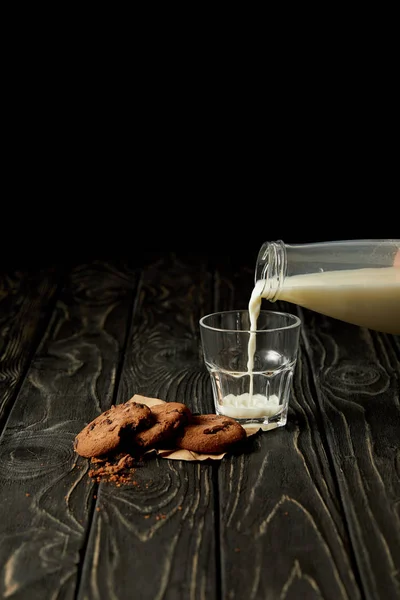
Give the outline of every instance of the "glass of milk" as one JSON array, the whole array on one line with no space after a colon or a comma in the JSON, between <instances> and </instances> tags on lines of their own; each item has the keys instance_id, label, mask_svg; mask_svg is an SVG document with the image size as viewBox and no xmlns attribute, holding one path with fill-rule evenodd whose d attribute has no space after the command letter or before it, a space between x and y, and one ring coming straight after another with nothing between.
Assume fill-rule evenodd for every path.
<instances>
[{"instance_id":1,"label":"glass of milk","mask_svg":"<svg viewBox=\"0 0 400 600\"><path fill-rule=\"evenodd\" d=\"M233 417L243 425L258 426L265 431L286 425L292 378L296 364L298 352L301 321L297 316L287 313L257 309L256 316L249 310L224 311L203 316L200 320L200 329L204 360L210 376L216 413Z\"/></svg>"}]
</instances>

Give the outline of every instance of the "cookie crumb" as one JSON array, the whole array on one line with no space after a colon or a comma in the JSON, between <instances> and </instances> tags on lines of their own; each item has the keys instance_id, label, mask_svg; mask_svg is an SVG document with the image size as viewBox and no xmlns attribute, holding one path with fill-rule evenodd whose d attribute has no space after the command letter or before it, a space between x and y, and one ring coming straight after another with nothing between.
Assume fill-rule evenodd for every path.
<instances>
[{"instance_id":1,"label":"cookie crumb","mask_svg":"<svg viewBox=\"0 0 400 600\"><path fill-rule=\"evenodd\" d=\"M137 464L134 458L129 454L119 454L102 459L96 458L91 459L91 467L88 473L90 477L98 483L104 482L115 483L117 487L121 487L121 485L138 485L137 481L133 479L136 470L133 466ZM93 498L97 498L96 494Z\"/></svg>"}]
</instances>

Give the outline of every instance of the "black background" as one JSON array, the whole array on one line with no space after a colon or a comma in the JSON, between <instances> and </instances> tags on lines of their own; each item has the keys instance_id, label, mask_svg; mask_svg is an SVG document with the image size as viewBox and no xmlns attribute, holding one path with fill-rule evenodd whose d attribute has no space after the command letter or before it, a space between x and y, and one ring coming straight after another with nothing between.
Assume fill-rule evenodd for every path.
<instances>
[{"instance_id":1,"label":"black background","mask_svg":"<svg viewBox=\"0 0 400 600\"><path fill-rule=\"evenodd\" d=\"M126 108L116 113L115 103L105 114L94 105L82 113L64 103L25 112L22 106L13 111L9 133L4 142L3 187L1 206L0 267L37 268L62 265L96 259L128 260L138 264L173 250L189 257L206 256L247 263L253 269L259 248L264 241L281 239L288 243L367 238L400 238L398 170L392 143L391 112L358 104L350 111L345 104L339 112L333 102L318 109L314 105L302 112L298 103L296 113L284 109L267 119L259 105L254 113L238 113L229 106L215 114L176 107L172 113L156 111L136 112L126 121Z\"/></svg>"},{"instance_id":2,"label":"black background","mask_svg":"<svg viewBox=\"0 0 400 600\"><path fill-rule=\"evenodd\" d=\"M259 42L252 39L248 48L237 41L228 50L215 52L202 46L194 52L172 44L121 57L103 42L87 52L68 44L57 50L37 42L8 55L3 75L2 156L0 211L0 265L41 267L98 258L128 259L140 263L142 257L175 250L190 255L219 255L228 260L244 260L253 265L260 246L265 240L283 239L286 243L361 238L399 238L398 96L391 56L384 41L382 47L368 29L361 44L349 32L348 47L335 34L324 46L322 28L317 39L294 41L288 38L274 49L265 42L262 52L253 52Z\"/></svg>"},{"instance_id":3,"label":"black background","mask_svg":"<svg viewBox=\"0 0 400 600\"><path fill-rule=\"evenodd\" d=\"M48 172L44 169L31 173L17 195L4 200L2 211L2 233L0 243L0 266L7 268L38 268L83 262L94 259L127 260L138 265L170 251L181 253L188 257L204 256L254 265L259 248L264 241L281 239L288 243L297 243L330 240L372 238L399 238L398 201L394 198L397 188L393 181L381 180L377 172L370 174L365 181L359 171L352 176L330 170L315 172L311 169L304 173L295 165L274 174L264 167L250 178L246 169L236 174L234 166L217 174L197 170L168 172L164 165L159 165L156 173L137 173L134 168L117 177L116 170L102 163L107 173L101 173L101 167L92 168L90 174L78 173L56 166Z\"/></svg>"}]
</instances>

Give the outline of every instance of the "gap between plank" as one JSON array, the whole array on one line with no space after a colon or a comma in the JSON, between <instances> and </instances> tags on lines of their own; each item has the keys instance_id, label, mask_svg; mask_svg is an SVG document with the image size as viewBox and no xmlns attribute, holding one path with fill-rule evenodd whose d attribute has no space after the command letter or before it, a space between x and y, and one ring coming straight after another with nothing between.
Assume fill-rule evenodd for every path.
<instances>
[{"instance_id":1,"label":"gap between plank","mask_svg":"<svg viewBox=\"0 0 400 600\"><path fill-rule=\"evenodd\" d=\"M214 515L215 523L214 527L215 537L215 561L216 583L216 596L217 600L223 600L222 591L222 579L221 556L221 538L220 517L221 513L220 506L219 481L218 472L219 474L219 464L212 465L212 477L214 492Z\"/></svg>"},{"instance_id":2,"label":"gap between plank","mask_svg":"<svg viewBox=\"0 0 400 600\"><path fill-rule=\"evenodd\" d=\"M18 396L23 384L25 381L37 351L49 326L57 303L62 291L65 278L65 272L54 280L56 288L53 295L44 311L44 315L41 324L37 327L33 336L33 341L29 351L28 352L28 357L20 375L19 380L16 384L12 395L9 401L5 407L3 415L0 421L0 441L6 429L13 408L17 400Z\"/></svg>"},{"instance_id":3,"label":"gap between plank","mask_svg":"<svg viewBox=\"0 0 400 600\"><path fill-rule=\"evenodd\" d=\"M138 284L132 292L132 296L126 326L125 337L122 346L120 359L117 365L114 388L112 396L111 404L115 404L117 399L119 386L125 362L125 356L128 343L130 338L134 315L136 311L136 305L141 285L141 279L139 278ZM85 565L86 555L93 523L94 515L99 496L98 492L100 484L94 483L93 493L91 503L88 509L88 519L86 532L81 549L79 550L80 560L77 567L77 575L74 596L74 600L78 600L80 593L81 583Z\"/></svg>"},{"instance_id":4,"label":"gap between plank","mask_svg":"<svg viewBox=\"0 0 400 600\"><path fill-rule=\"evenodd\" d=\"M304 356L311 373L311 379L309 380L310 392L316 399L316 407L321 425L321 432L320 430L321 439L327 451L326 455L332 477L335 487L336 494L344 517L343 521L347 535L351 543L348 549L350 559L354 566L353 570L355 581L360 591L362 598L369 598L369 594L365 594L365 588L362 571L360 570L355 549L352 542L353 538L351 531L348 514L346 508L346 504L343 499L340 487L332 449L327 432L323 415L321 396L315 380L314 369L312 363L310 345L303 328L302 335L305 351ZM302 319L302 312L300 308L297 309L298 316Z\"/></svg>"}]
</instances>

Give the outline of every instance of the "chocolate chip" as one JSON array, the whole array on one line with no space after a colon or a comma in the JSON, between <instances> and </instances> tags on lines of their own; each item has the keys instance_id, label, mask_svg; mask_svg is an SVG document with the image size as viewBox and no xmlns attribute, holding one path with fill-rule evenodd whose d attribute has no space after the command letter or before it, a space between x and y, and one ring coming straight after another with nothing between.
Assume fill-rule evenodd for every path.
<instances>
[{"instance_id":1,"label":"chocolate chip","mask_svg":"<svg viewBox=\"0 0 400 600\"><path fill-rule=\"evenodd\" d=\"M203 433L206 434L213 434L226 429L225 423L221 425L217 425L210 428L204 429Z\"/></svg>"}]
</instances>

